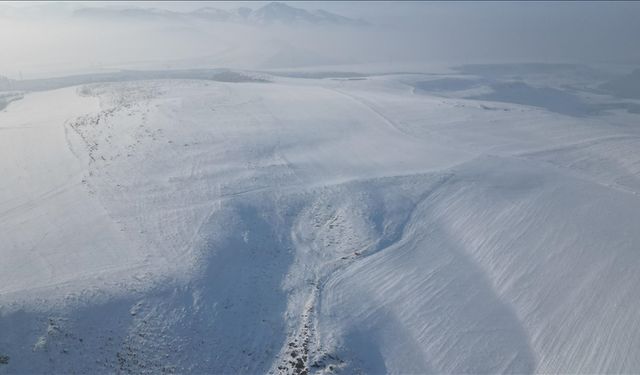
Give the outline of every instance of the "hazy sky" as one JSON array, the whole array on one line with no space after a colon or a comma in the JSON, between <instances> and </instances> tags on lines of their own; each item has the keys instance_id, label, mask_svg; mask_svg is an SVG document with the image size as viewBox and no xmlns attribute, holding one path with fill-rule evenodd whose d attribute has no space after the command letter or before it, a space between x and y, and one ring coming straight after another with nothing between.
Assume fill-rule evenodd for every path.
<instances>
[{"instance_id":1,"label":"hazy sky","mask_svg":"<svg viewBox=\"0 0 640 375\"><path fill-rule=\"evenodd\" d=\"M257 8L269 2L62 2L0 3L0 74L9 76L66 73L147 61L174 67L173 61L183 60L181 67L188 67L190 62L200 66L258 67L274 55L298 61L304 56L308 60L317 57L320 65L329 62L341 63L392 62L447 62L514 61L608 63L640 64L640 2L368 2L364 1L346 2L284 2L290 5L306 9L323 9L354 18L363 18L375 25L365 29L322 27L300 28L259 28L225 24L209 25L192 25L127 21L98 23L73 17L73 10L85 7L158 8L184 12L208 6L230 9L242 6Z\"/></svg>"}]
</instances>

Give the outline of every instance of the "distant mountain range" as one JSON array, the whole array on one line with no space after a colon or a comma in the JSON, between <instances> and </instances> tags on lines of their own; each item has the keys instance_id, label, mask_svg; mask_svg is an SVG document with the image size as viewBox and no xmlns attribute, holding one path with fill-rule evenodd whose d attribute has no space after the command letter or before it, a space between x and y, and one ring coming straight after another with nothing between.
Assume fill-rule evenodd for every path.
<instances>
[{"instance_id":1,"label":"distant mountain range","mask_svg":"<svg viewBox=\"0 0 640 375\"><path fill-rule=\"evenodd\" d=\"M122 19L130 18L154 20L192 20L197 19L212 22L223 22L244 23L258 25L328 25L351 26L367 26L367 22L361 19L353 19L323 10L315 10L311 11L290 6L283 3L273 2L254 10L246 7L241 7L234 10L227 10L211 7L205 7L189 12L178 12L167 10L151 8L134 8L124 9L102 8L82 8L75 11L74 15L78 17L85 17L111 19L117 18Z\"/></svg>"}]
</instances>

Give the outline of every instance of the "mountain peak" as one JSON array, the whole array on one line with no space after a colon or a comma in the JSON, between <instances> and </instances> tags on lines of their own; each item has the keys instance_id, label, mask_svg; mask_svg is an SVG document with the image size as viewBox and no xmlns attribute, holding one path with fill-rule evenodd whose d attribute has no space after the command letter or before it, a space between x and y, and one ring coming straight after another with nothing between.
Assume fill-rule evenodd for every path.
<instances>
[{"instance_id":1,"label":"mountain peak","mask_svg":"<svg viewBox=\"0 0 640 375\"><path fill-rule=\"evenodd\" d=\"M279 2L271 2L254 11L251 16L257 22L263 24L326 24L339 25L362 26L368 24L361 20L353 19L329 12L325 10L319 10L309 11Z\"/></svg>"},{"instance_id":2,"label":"mountain peak","mask_svg":"<svg viewBox=\"0 0 640 375\"><path fill-rule=\"evenodd\" d=\"M255 10L249 8L241 7L235 10L225 10L213 7L203 7L187 13L183 13L149 8L130 8L124 9L102 8L81 8L75 12L75 16L106 18L117 18L162 19L185 20L192 18L214 22L229 22L250 23L262 25L280 24L285 25L325 25L358 26L368 25L365 21L349 18L323 10L316 10L310 11L280 2L271 2Z\"/></svg>"}]
</instances>

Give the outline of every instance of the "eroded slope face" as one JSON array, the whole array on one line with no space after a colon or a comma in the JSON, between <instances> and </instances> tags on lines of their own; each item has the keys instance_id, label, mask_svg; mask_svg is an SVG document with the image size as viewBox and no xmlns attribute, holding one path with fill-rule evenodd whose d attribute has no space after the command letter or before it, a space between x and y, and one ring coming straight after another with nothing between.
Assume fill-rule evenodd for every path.
<instances>
[{"instance_id":1,"label":"eroded slope face","mask_svg":"<svg viewBox=\"0 0 640 375\"><path fill-rule=\"evenodd\" d=\"M640 372L633 348L638 346L632 330L640 322L635 313L638 234L638 166L634 156L638 130L615 124L614 116L580 119L508 103L492 103L417 94L395 76L355 81L281 79L274 83L228 83L170 80L91 85L29 95L0 112L1 143L11 153L0 165L13 178L2 185L2 249L0 311L0 355L10 357L0 372L263 373L425 373ZM51 115L38 117L44 108Z\"/></svg>"}]
</instances>

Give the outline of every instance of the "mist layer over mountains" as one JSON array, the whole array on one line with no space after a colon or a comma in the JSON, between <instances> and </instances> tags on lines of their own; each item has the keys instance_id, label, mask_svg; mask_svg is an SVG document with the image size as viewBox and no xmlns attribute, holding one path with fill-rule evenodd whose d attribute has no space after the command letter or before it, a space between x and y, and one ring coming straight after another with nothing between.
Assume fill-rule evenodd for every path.
<instances>
[{"instance_id":1,"label":"mist layer over mountains","mask_svg":"<svg viewBox=\"0 0 640 375\"><path fill-rule=\"evenodd\" d=\"M637 3L524 3L481 3L475 4L402 2L344 3L295 2L283 3L250 2L244 3L204 2L122 3L5 3L0 5L0 44L4 50L0 63L0 74L13 78L28 78L126 68L166 69L208 67L252 68L284 68L362 63L394 64L405 63L451 63L532 61L545 62L637 63L640 59L636 41L640 28L636 22L640 7Z\"/></svg>"}]
</instances>

